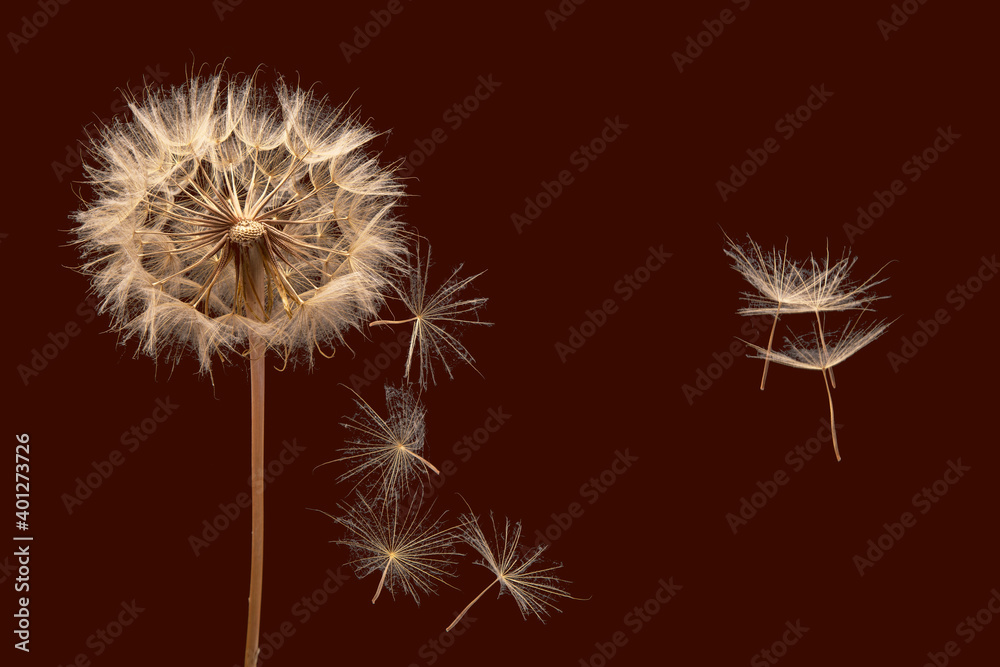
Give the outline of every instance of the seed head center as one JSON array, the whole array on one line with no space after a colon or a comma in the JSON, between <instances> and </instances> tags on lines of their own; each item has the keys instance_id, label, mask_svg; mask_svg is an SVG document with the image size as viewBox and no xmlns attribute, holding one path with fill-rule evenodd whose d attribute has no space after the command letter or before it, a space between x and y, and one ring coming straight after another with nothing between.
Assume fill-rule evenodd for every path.
<instances>
[{"instance_id":1,"label":"seed head center","mask_svg":"<svg viewBox=\"0 0 1000 667\"><path fill-rule=\"evenodd\" d=\"M266 226L262 223L258 221L249 219L240 219L230 227L229 234L230 238L233 242L245 247L250 245L266 233Z\"/></svg>"}]
</instances>

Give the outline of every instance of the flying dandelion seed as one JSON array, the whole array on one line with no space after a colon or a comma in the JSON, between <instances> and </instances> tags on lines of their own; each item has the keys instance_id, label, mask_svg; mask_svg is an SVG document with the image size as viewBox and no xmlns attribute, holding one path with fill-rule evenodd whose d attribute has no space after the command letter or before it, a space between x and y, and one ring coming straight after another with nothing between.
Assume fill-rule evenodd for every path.
<instances>
[{"instance_id":1,"label":"flying dandelion seed","mask_svg":"<svg viewBox=\"0 0 1000 667\"><path fill-rule=\"evenodd\" d=\"M445 578L455 576L453 569L455 558L458 554L454 547L455 539L452 528L444 528L444 513L436 519L431 519L431 507L425 512L393 502L385 503L373 503L361 497L353 507L339 506L344 515L338 517L328 516L348 530L349 537L334 542L349 547L353 558L348 564L353 567L358 577L363 578L375 572L382 572L372 603L376 602L384 588L395 597L397 591L411 596L419 606L420 595L435 594L439 584L450 585Z\"/></svg>"},{"instance_id":2,"label":"flying dandelion seed","mask_svg":"<svg viewBox=\"0 0 1000 667\"><path fill-rule=\"evenodd\" d=\"M559 598L577 599L565 592L565 585L571 583L552 574L563 565L543 566L540 557L547 545L541 545L524 553L521 544L521 522L512 524L508 518L504 520L502 529L498 528L491 511L490 516L492 535L489 539L482 529L476 515L469 513L462 516L458 536L476 550L483 558L476 563L492 571L496 578L465 607L446 630L450 631L482 596L495 585L499 584L499 595L507 594L512 595L525 620L532 614L542 621L554 611L561 611L554 602Z\"/></svg>"},{"instance_id":3,"label":"flying dandelion seed","mask_svg":"<svg viewBox=\"0 0 1000 667\"><path fill-rule=\"evenodd\" d=\"M389 416L385 419L355 392L359 413L342 424L351 431L354 439L348 441L349 447L342 449L343 456L327 463L345 462L351 467L337 481L355 480L354 490L361 486L375 487L383 501L398 498L402 491L410 486L410 482L422 472L440 474L439 470L422 455L425 443L425 408L419 401L412 387L405 386L397 388L387 384L384 389Z\"/></svg>"},{"instance_id":4,"label":"flying dandelion seed","mask_svg":"<svg viewBox=\"0 0 1000 667\"><path fill-rule=\"evenodd\" d=\"M787 261L787 238L784 251L780 253L773 249L771 253L764 253L758 244L748 237L749 244L746 250L724 234L730 247L723 252L734 260L733 268L757 289L758 294L744 293L744 298L751 302L750 306L739 311L743 315L751 315L758 314L762 308L766 314L772 314L774 319L769 338L760 388L764 390L770 359L770 352L776 327L783 306L796 301L805 289L801 279L801 274L795 265Z\"/></svg>"},{"instance_id":5,"label":"flying dandelion seed","mask_svg":"<svg viewBox=\"0 0 1000 667\"><path fill-rule=\"evenodd\" d=\"M826 348L826 342L820 313L862 309L867 309L871 302L884 298L868 293L870 289L882 283L886 279L876 280L878 272L859 285L849 282L849 273L858 259L845 251L840 260L831 264L828 246L821 266L812 255L809 259L809 269L801 269L804 291L797 297L795 305L805 310L795 312L813 312L816 316L820 346ZM832 386L837 387L832 366L826 370Z\"/></svg>"},{"instance_id":6,"label":"flying dandelion seed","mask_svg":"<svg viewBox=\"0 0 1000 667\"><path fill-rule=\"evenodd\" d=\"M853 284L847 278L857 259L845 251L840 260L831 263L828 246L822 264L811 255L807 263L800 264L789 260L787 254L787 239L783 253L774 249L768 254L748 236L748 245L744 248L725 235L729 248L724 250L725 254L734 260L733 267L756 289L758 293L743 293L743 299L749 303L737 312L742 316L772 315L774 319L766 351L763 357L765 363L760 387L764 390L775 330L781 314L814 313L817 321L820 346L826 345L820 313L864 309L874 301L883 298L871 294L870 290L886 279L876 280L879 272L860 284ZM832 368L827 371L834 388L835 384Z\"/></svg>"},{"instance_id":7,"label":"flying dandelion seed","mask_svg":"<svg viewBox=\"0 0 1000 667\"><path fill-rule=\"evenodd\" d=\"M794 368L817 370L823 373L824 382L828 396L832 437L836 458L841 460L836 433L832 395L826 372L844 361L881 336L890 325L884 321L858 329L856 319L853 326L841 336L831 331L829 343L821 343L819 333L815 328L810 336L794 336L786 339L786 348L781 351L772 351L770 355L774 362ZM756 358L764 358L768 351L756 345L742 341L757 352Z\"/></svg>"},{"instance_id":8,"label":"flying dandelion seed","mask_svg":"<svg viewBox=\"0 0 1000 667\"><path fill-rule=\"evenodd\" d=\"M413 316L403 320L380 320L371 322L369 326L413 323L413 329L405 365L406 369L404 376L409 381L415 350L418 360L420 386L426 388L428 383L437 384L432 359L438 359L451 379L453 359L467 363L475 369L475 360L454 334L445 328L469 324L491 325L479 320L476 313L486 302L485 298L459 298L459 293L471 284L481 273L462 279L457 276L463 266L456 268L438 291L429 297L426 292L430 264L430 248L428 248L426 260L422 260L418 245L409 272L410 286L408 291L397 290L400 299Z\"/></svg>"}]
</instances>

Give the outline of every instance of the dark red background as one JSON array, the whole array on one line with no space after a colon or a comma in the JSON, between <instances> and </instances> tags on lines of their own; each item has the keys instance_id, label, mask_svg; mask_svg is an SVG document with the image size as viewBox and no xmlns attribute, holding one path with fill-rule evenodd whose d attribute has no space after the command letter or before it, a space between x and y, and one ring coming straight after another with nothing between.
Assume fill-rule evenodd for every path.
<instances>
[{"instance_id":1,"label":"dark red background","mask_svg":"<svg viewBox=\"0 0 1000 667\"><path fill-rule=\"evenodd\" d=\"M16 432L31 436L31 654L4 648L4 664L68 665L82 652L96 665L241 664L249 564L249 511L196 558L187 540L247 487L249 392L244 368L217 372L214 389L190 361L172 373L118 345L103 316L87 324L76 309L88 292L67 233L82 170L56 175L89 124L119 108L117 88L140 83L147 66L177 85L194 63L249 72L261 63L356 109L386 135L376 147L387 162L407 155L438 126L449 137L415 170L403 216L432 242L439 276L457 263L476 273L492 326L465 335L485 380L467 368L426 394L431 460L457 462L438 506L460 512L459 492L478 510L522 520L530 535L578 501L584 510L550 548L577 597L547 623L522 621L513 600L486 595L473 609L474 624L441 655L427 645L491 578L464 558L457 586L417 607L409 598L368 603L377 579L350 580L305 624L291 610L347 558L333 523L305 507L333 510L343 491L329 465L345 434L339 422L353 407L345 383L393 334L360 337L314 370L268 374L267 459L292 437L305 451L268 489L263 626L265 637L289 620L295 631L265 664L440 665L602 665L599 647L621 630L627 639L607 664L746 664L781 638L787 621L810 628L779 662L784 665L920 665L955 640L958 667L995 664L1000 651L1000 617L965 643L955 626L984 607L1000 580L997 564L996 337L997 281L990 281L959 311L946 295L996 253L995 14L974 3L927 2L886 40L876 22L891 18L893 3L750 2L745 11L724 0L653 9L652 3L587 1L553 29L545 15L558 1L524 5L410 2L348 63L340 49L386 2L320 4L243 2L221 15L212 2L86 3L66 3L15 53L7 36L5 136L7 183L0 250L6 288L4 433L11 453ZM844 461L836 463L829 444L797 473L783 457L815 434L828 408L818 374L775 366L765 393L758 390L761 363L740 357L691 405L681 391L727 349L746 321L735 314L744 285L723 254L723 230L804 256L850 245L843 227L897 178L908 188L852 246L859 278L888 263L877 316L898 319L885 336L837 369L836 406ZM62 498L167 396L180 408L70 515ZM715 185L770 136L781 148L725 203ZM725 518L780 469L791 478L735 536ZM908 510L917 522L861 577L852 560ZM619 309L563 364L554 348L609 297ZM520 234L510 219L566 168L575 180ZM468 462L451 448L499 406L512 417ZM896 373L887 358L942 307L951 319ZM502 85L456 130L441 115L489 74ZM672 256L628 302L613 288L660 244ZM671 58L726 8L736 17L681 73ZM17 370L72 320L81 330L27 385ZM925 516L910 501L957 460L971 468ZM914 183L901 166L949 127L961 137ZM144 611L99 657L87 640L133 599ZM834 93L790 139L775 131L775 121L806 102L812 85ZM600 133L608 117L628 126L582 174L569 156ZM639 459L591 505L580 489L625 450ZM625 617L670 578L683 588L636 633ZM3 31L20 33L39 5L19 0L4 8ZM15 602L13 574L0 572L8 642ZM397 382L403 367L398 361L382 376ZM362 392L380 402L380 380Z\"/></svg>"}]
</instances>

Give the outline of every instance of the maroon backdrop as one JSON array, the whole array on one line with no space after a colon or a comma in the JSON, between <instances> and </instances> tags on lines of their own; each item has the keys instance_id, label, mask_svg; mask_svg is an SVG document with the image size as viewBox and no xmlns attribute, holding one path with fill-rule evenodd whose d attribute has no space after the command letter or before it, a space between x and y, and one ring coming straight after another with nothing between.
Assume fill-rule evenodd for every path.
<instances>
[{"instance_id":1,"label":"maroon backdrop","mask_svg":"<svg viewBox=\"0 0 1000 667\"><path fill-rule=\"evenodd\" d=\"M122 111L119 89L179 84L194 64L248 72L262 64L357 110L385 135L375 147L410 176L404 218L432 242L439 280L454 265L475 273L491 327L469 330L464 338L484 378L467 368L427 392L429 457L449 470L436 505L456 516L466 499L476 510L522 520L530 542L546 537L574 596L546 623L522 619L512 599L488 594L474 607L461 634L443 635L446 624L492 577L465 556L454 589L416 605L407 597L369 602L378 578L354 579L335 524L307 507L333 511L345 490L329 461L343 441L351 378L374 378L358 390L378 404L383 381L401 378L402 360L391 356L395 331L360 336L312 371L268 372L266 456L276 474L267 491L262 638L266 665L731 665L995 665L1000 651L1000 570L997 566L996 340L996 12L973 3L918 2L817 3L720 0L653 9L652 3L552 0L533 4L386 1L319 4L206 1L158 4L16 0L5 5L7 212L0 219L0 260L6 284L4 430L10 467L19 433L30 436L30 514L26 531L9 515L9 545L0 555L5 665L240 665L244 641L250 543L250 512L235 504L249 477L247 371L238 364L216 372L214 388L190 360L173 371L118 345L105 316L94 316L67 229L82 192L78 154L85 127ZM794 258L852 248L859 278L885 267L874 317L895 320L887 334L836 369L840 464L826 439L827 401L819 373L772 366L766 392L758 390L761 362L748 360L735 337L764 340L767 326L736 315L745 285L723 254L724 234L788 248ZM14 649L22 596L29 596L30 654ZM16 551L27 544L31 560L20 574Z\"/></svg>"}]
</instances>

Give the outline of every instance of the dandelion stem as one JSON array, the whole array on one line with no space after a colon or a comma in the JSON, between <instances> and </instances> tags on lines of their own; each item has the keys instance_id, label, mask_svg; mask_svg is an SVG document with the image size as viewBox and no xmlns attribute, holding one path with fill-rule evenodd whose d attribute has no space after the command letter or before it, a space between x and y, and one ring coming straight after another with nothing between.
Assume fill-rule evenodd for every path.
<instances>
[{"instance_id":1,"label":"dandelion stem","mask_svg":"<svg viewBox=\"0 0 1000 667\"><path fill-rule=\"evenodd\" d=\"M440 475L440 470L431 463L423 457L409 449L408 447L403 447L406 452L420 461L433 471L435 474Z\"/></svg>"},{"instance_id":2,"label":"dandelion stem","mask_svg":"<svg viewBox=\"0 0 1000 667\"><path fill-rule=\"evenodd\" d=\"M384 325L402 324L414 321L418 319L418 316L415 316L408 319L402 320L380 320L369 323L369 326Z\"/></svg>"},{"instance_id":3,"label":"dandelion stem","mask_svg":"<svg viewBox=\"0 0 1000 667\"><path fill-rule=\"evenodd\" d=\"M760 388L762 390L764 390L769 364L774 334L780 313L781 303L779 300L777 309L774 316L774 320L769 338L767 350L765 357L765 361Z\"/></svg>"},{"instance_id":4,"label":"dandelion stem","mask_svg":"<svg viewBox=\"0 0 1000 667\"><path fill-rule=\"evenodd\" d=\"M819 315L819 311L815 311L816 316L819 327L819 337L823 350L823 357L825 361L829 361L829 357L823 333L822 324ZM834 389L836 386L833 369L830 367L824 370L824 374L829 373L831 383Z\"/></svg>"},{"instance_id":5,"label":"dandelion stem","mask_svg":"<svg viewBox=\"0 0 1000 667\"><path fill-rule=\"evenodd\" d=\"M830 387L826 377L826 371L824 370L823 374L824 382L828 395L830 410L830 425L833 444L837 461L841 461L836 434L836 430L834 414L834 409Z\"/></svg>"},{"instance_id":6,"label":"dandelion stem","mask_svg":"<svg viewBox=\"0 0 1000 667\"><path fill-rule=\"evenodd\" d=\"M264 482L264 434L265 362L266 344L256 333L249 336L251 380L251 444L252 472L251 476L252 496L252 538L251 571L245 667L256 667L259 650L259 636L262 588L263 532L264 509L263 504ZM256 294L264 294L265 274L262 264L257 260L250 268ZM253 309L263 311L261 300L246 299L247 316Z\"/></svg>"},{"instance_id":7,"label":"dandelion stem","mask_svg":"<svg viewBox=\"0 0 1000 667\"><path fill-rule=\"evenodd\" d=\"M494 584L500 582L500 578L498 577L469 603L455 619L446 629L446 632L450 632L452 628L454 628L469 610Z\"/></svg>"},{"instance_id":8,"label":"dandelion stem","mask_svg":"<svg viewBox=\"0 0 1000 667\"><path fill-rule=\"evenodd\" d=\"M378 598L383 588L389 569L392 565L392 562L390 558L390 562L388 562L383 570L381 578L379 582L378 587L374 596L371 601L373 605Z\"/></svg>"}]
</instances>

